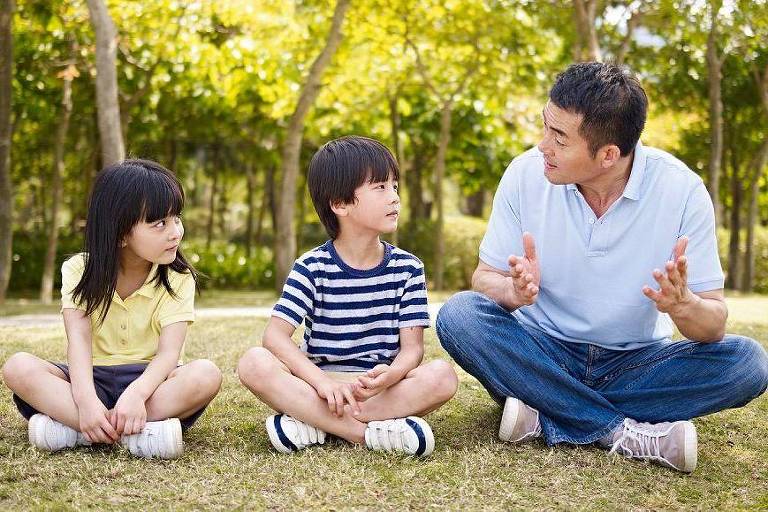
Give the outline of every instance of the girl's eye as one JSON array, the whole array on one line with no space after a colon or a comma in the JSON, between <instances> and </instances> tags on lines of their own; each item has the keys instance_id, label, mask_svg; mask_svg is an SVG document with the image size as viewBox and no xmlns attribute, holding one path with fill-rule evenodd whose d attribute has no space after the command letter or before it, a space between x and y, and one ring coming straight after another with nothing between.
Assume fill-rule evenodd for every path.
<instances>
[{"instance_id":1,"label":"girl's eye","mask_svg":"<svg viewBox=\"0 0 768 512\"><path fill-rule=\"evenodd\" d=\"M159 221L153 226L158 227L164 227L165 225L165 220L160 220L162 221Z\"/></svg>"}]
</instances>

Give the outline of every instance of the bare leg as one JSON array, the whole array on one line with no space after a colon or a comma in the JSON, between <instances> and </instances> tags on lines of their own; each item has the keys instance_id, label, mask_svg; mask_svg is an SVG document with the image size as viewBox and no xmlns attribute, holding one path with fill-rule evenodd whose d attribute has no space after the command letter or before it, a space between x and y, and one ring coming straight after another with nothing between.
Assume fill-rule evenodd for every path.
<instances>
[{"instance_id":1,"label":"bare leg","mask_svg":"<svg viewBox=\"0 0 768 512\"><path fill-rule=\"evenodd\" d=\"M434 360L410 371L404 379L364 402L360 403L361 414L356 418L363 422L405 417L412 415L421 416L435 410L452 398L457 390L458 379L454 370L450 363L442 360ZM347 405L345 411L350 410Z\"/></svg>"},{"instance_id":2,"label":"bare leg","mask_svg":"<svg viewBox=\"0 0 768 512\"><path fill-rule=\"evenodd\" d=\"M270 352L262 347L254 347L245 352L238 365L238 375L243 384L264 402L278 412L282 412L308 424L357 444L363 444L366 424L356 419L349 413L338 418L330 412L326 401L320 398L315 390L311 385L290 373L289 369Z\"/></svg>"},{"instance_id":3,"label":"bare leg","mask_svg":"<svg viewBox=\"0 0 768 512\"><path fill-rule=\"evenodd\" d=\"M165 381L159 385L155 391L146 402L147 416L147 421L156 421L171 418L178 418L182 419L190 416L206 405L215 397L219 390L222 382L221 372L213 362L203 359L199 359L190 362L173 370Z\"/></svg>"},{"instance_id":4,"label":"bare leg","mask_svg":"<svg viewBox=\"0 0 768 512\"><path fill-rule=\"evenodd\" d=\"M78 408L73 399L71 385L63 371L51 363L29 353L20 352L11 356L4 365L2 371L4 382L14 393L40 412L78 431L80 429Z\"/></svg>"}]
</instances>

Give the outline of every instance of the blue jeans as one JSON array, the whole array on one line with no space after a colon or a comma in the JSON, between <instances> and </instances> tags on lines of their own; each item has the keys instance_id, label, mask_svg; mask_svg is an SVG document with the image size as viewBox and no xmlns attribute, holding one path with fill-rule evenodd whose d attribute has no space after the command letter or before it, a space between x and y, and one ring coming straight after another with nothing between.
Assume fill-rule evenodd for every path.
<instances>
[{"instance_id":1,"label":"blue jeans","mask_svg":"<svg viewBox=\"0 0 768 512\"><path fill-rule=\"evenodd\" d=\"M539 411L543 434L549 446L558 443L587 444L605 437L628 417L643 422L655 422L686 420L729 408L743 406L763 393L768 386L768 354L757 342L747 337L730 335L715 343L688 341L654 343L641 349L625 351L607 349L590 344L566 342L520 324L514 316L484 295L474 292L462 292L451 297L439 312L436 324L437 333L444 348L463 369L478 379L497 402L502 403L506 397L514 396Z\"/></svg>"}]
</instances>

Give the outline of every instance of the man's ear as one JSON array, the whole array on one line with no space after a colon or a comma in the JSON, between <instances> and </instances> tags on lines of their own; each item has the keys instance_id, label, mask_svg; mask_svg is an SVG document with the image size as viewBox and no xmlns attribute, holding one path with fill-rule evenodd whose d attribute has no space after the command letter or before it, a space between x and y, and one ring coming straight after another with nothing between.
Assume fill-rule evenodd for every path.
<instances>
[{"instance_id":1,"label":"man's ear","mask_svg":"<svg viewBox=\"0 0 768 512\"><path fill-rule=\"evenodd\" d=\"M341 201L335 202L332 201L330 204L332 212L339 217L343 217L349 215L349 205Z\"/></svg>"},{"instance_id":2,"label":"man's ear","mask_svg":"<svg viewBox=\"0 0 768 512\"><path fill-rule=\"evenodd\" d=\"M597 155L600 162L601 167L605 169L609 168L615 165L621 157L621 152L619 148L615 144L611 144L603 147L599 150Z\"/></svg>"}]
</instances>

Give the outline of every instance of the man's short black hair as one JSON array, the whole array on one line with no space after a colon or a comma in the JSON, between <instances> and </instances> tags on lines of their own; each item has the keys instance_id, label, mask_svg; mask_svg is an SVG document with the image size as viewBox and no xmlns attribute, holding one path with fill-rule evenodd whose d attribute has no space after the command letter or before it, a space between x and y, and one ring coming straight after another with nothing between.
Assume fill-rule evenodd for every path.
<instances>
[{"instance_id":1,"label":"man's short black hair","mask_svg":"<svg viewBox=\"0 0 768 512\"><path fill-rule=\"evenodd\" d=\"M331 208L331 204L352 204L355 200L355 190L366 182L372 183L385 182L392 176L395 181L399 180L399 169L395 159L387 147L374 139L360 136L345 136L326 143L317 150L310 163L308 173L308 186L314 206L329 236L334 240L339 234L339 221Z\"/></svg>"},{"instance_id":2,"label":"man's short black hair","mask_svg":"<svg viewBox=\"0 0 768 512\"><path fill-rule=\"evenodd\" d=\"M559 74L549 94L550 100L558 107L572 113L584 115L578 132L587 142L594 158L599 149L607 144L614 144L619 147L622 157L630 154L638 142L646 120L648 100L645 92L637 78L624 68L609 63L585 62L571 65L563 72Z\"/></svg>"}]
</instances>

